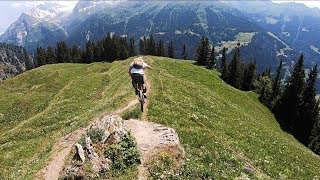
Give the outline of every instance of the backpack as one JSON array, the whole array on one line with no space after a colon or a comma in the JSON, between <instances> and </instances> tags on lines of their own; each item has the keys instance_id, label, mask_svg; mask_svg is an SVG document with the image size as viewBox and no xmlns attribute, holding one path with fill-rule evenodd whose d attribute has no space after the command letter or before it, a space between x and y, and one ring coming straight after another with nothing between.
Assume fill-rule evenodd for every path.
<instances>
[{"instance_id":1,"label":"backpack","mask_svg":"<svg viewBox=\"0 0 320 180\"><path fill-rule=\"evenodd\" d=\"M134 63L132 67L136 69L143 69L143 65L141 64L136 64Z\"/></svg>"}]
</instances>

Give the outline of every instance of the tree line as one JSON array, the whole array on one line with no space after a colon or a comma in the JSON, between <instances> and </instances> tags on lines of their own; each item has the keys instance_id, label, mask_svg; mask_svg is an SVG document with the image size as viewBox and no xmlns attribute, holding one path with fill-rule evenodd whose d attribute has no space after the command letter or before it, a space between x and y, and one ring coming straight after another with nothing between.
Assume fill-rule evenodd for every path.
<instances>
[{"instance_id":1,"label":"tree line","mask_svg":"<svg viewBox=\"0 0 320 180\"><path fill-rule=\"evenodd\" d=\"M49 46L47 48L39 47L36 49L36 53L35 58L37 62L37 66L41 66L46 64L65 63L83 63L102 62L100 61L108 62L112 62L116 60L123 60L137 55L136 44L135 40L132 38L123 37L115 35L109 33L106 37L96 42L88 41L83 49L76 45L70 47L63 41L57 42L56 48ZM165 45L163 40L156 41L152 35L149 37L144 37L139 40L139 55L149 55L166 57L175 58L175 51L173 41L170 41ZM183 49L181 56L183 59L187 59L188 55L186 51L186 47L184 44Z\"/></svg>"},{"instance_id":2,"label":"tree line","mask_svg":"<svg viewBox=\"0 0 320 180\"><path fill-rule=\"evenodd\" d=\"M218 69L221 73L221 77L225 82L238 89L246 91L253 90L255 89L254 82L257 76L257 70L256 61L253 61L247 64L243 63L240 58L240 44L238 44L234 52L233 58L229 64L228 63L226 53L226 48L222 48L222 55L220 61L220 67L217 67L215 51L215 47L210 45L209 41L207 37L202 37L202 38L198 45L195 58L197 65L204 66L209 69L214 69L214 68Z\"/></svg>"},{"instance_id":3,"label":"tree line","mask_svg":"<svg viewBox=\"0 0 320 180\"><path fill-rule=\"evenodd\" d=\"M305 81L304 58L302 53L294 67L291 75L287 78L286 83L280 83L283 76L281 72L283 64L281 59L274 77L272 77L270 67L260 74L257 73L256 61L252 61L247 64L243 63L240 56L240 44L238 44L233 53L233 57L229 64L226 55L226 48L222 48L222 55L220 59L220 68L216 67L216 63L214 46L210 47L208 38L203 37L199 43L198 46L195 59L198 65L205 66L209 69L217 68L221 73L221 77L225 82L234 87L241 90L248 91L253 90L260 94L259 99L261 103L262 103L272 111L278 122L284 130L290 133L298 140L314 152L320 155L320 118L319 109L320 100L316 100L316 89L315 87L318 74L316 65L311 69Z\"/></svg>"},{"instance_id":4,"label":"tree line","mask_svg":"<svg viewBox=\"0 0 320 180\"><path fill-rule=\"evenodd\" d=\"M112 62L116 60L123 60L129 58L127 57L136 56L136 51L135 42L133 38L127 39L127 37L123 37L115 35L109 33L106 37L96 42L88 41L84 49L82 49L78 46L74 44L71 48L63 41L57 42L56 49L49 46L46 49L42 47L37 48L35 56L39 66L47 64L64 63L88 63L105 61L106 62Z\"/></svg>"}]
</instances>

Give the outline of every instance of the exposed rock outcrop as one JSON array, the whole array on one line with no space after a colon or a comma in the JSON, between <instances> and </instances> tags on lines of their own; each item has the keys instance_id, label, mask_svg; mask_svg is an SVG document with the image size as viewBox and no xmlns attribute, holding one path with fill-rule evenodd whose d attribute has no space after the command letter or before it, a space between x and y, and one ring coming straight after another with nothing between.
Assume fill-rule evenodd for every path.
<instances>
[{"instance_id":1,"label":"exposed rock outcrop","mask_svg":"<svg viewBox=\"0 0 320 180\"><path fill-rule=\"evenodd\" d=\"M30 69L34 68L35 64L32 58L26 51L24 48L12 45L4 44L0 44L0 81L8 78L13 77L29 69Z\"/></svg>"}]
</instances>

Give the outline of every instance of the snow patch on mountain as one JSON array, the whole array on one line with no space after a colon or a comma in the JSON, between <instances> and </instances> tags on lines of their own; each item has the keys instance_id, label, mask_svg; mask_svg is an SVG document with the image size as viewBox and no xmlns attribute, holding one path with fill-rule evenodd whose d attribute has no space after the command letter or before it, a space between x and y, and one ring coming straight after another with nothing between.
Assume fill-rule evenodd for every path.
<instances>
[{"instance_id":1,"label":"snow patch on mountain","mask_svg":"<svg viewBox=\"0 0 320 180\"><path fill-rule=\"evenodd\" d=\"M80 0L76 5L74 9L73 10L74 13L81 14L91 14L104 8L108 6L111 7L118 5L118 4L127 1L125 0L111 0L107 1L101 0L92 1Z\"/></svg>"},{"instance_id":2,"label":"snow patch on mountain","mask_svg":"<svg viewBox=\"0 0 320 180\"><path fill-rule=\"evenodd\" d=\"M316 47L312 45L310 46L311 50L312 50L317 53L320 54L320 51L319 50L320 48L319 48Z\"/></svg>"},{"instance_id":3,"label":"snow patch on mountain","mask_svg":"<svg viewBox=\"0 0 320 180\"><path fill-rule=\"evenodd\" d=\"M265 18L266 24L270 24L274 25L275 24L279 21L278 20L272 17L267 17Z\"/></svg>"},{"instance_id":4,"label":"snow patch on mountain","mask_svg":"<svg viewBox=\"0 0 320 180\"><path fill-rule=\"evenodd\" d=\"M61 27L63 22L67 17L67 16L71 14L72 10L70 7L61 5L62 4L47 2L48 3L41 4L36 7L32 9L28 12L26 14L38 20L33 24L33 26L37 25L40 22L44 21L55 24Z\"/></svg>"},{"instance_id":5,"label":"snow patch on mountain","mask_svg":"<svg viewBox=\"0 0 320 180\"><path fill-rule=\"evenodd\" d=\"M282 32L282 34L286 37L290 37L292 35L288 32Z\"/></svg>"},{"instance_id":6,"label":"snow patch on mountain","mask_svg":"<svg viewBox=\"0 0 320 180\"><path fill-rule=\"evenodd\" d=\"M306 27L302 27L301 31L305 32L309 32L309 29Z\"/></svg>"}]
</instances>

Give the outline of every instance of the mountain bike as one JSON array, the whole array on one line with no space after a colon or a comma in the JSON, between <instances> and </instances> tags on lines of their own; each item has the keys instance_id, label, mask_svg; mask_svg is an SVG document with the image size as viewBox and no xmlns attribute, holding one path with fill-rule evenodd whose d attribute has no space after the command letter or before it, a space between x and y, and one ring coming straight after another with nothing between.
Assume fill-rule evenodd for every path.
<instances>
[{"instance_id":1,"label":"mountain bike","mask_svg":"<svg viewBox=\"0 0 320 180\"><path fill-rule=\"evenodd\" d=\"M144 108L145 99L144 92L144 87L142 83L137 83L138 91L139 100L141 107L141 112L143 112Z\"/></svg>"}]
</instances>

